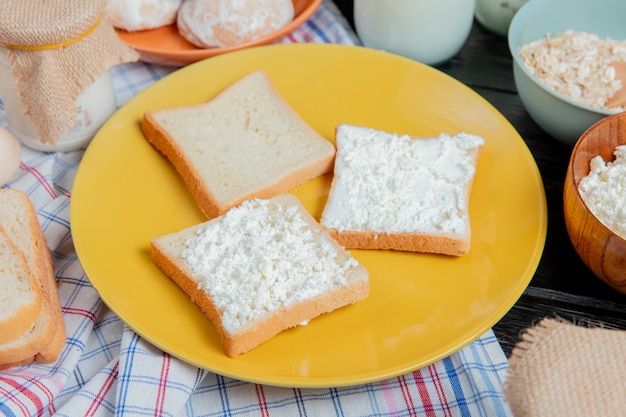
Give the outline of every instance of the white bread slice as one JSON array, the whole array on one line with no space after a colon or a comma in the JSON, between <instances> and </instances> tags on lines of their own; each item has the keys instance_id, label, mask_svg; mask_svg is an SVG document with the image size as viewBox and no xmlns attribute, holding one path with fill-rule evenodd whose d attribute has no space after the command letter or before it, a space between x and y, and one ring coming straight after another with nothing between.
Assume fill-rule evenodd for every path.
<instances>
[{"instance_id":1,"label":"white bread slice","mask_svg":"<svg viewBox=\"0 0 626 417\"><path fill-rule=\"evenodd\" d=\"M219 217L181 231L152 239L151 246L155 264L168 276L200 307L214 325L226 354L232 358L256 347L284 330L306 322L320 315L363 299L369 294L369 273L352 256L328 236L292 194L284 194L268 199L250 199Z\"/></svg>"},{"instance_id":2,"label":"white bread slice","mask_svg":"<svg viewBox=\"0 0 626 417\"><path fill-rule=\"evenodd\" d=\"M42 296L22 254L9 239L0 225L0 344L16 338L30 328L42 309Z\"/></svg>"},{"instance_id":3,"label":"white bread slice","mask_svg":"<svg viewBox=\"0 0 626 417\"><path fill-rule=\"evenodd\" d=\"M363 127L343 124L336 128L337 151L331 188L320 221L321 225L342 245L350 249L386 249L460 256L469 251L471 240L469 201L478 160L484 145L484 138L463 133L453 136L443 134L433 138L416 138Z\"/></svg>"},{"instance_id":4,"label":"white bread slice","mask_svg":"<svg viewBox=\"0 0 626 417\"><path fill-rule=\"evenodd\" d=\"M277 195L331 170L335 153L334 145L309 126L286 102L275 89L266 73L262 71L256 71L238 80L205 104L145 112L141 128L148 141L168 158L182 178L201 209L209 219L221 214L245 200L255 197L266 198Z\"/></svg>"},{"instance_id":5,"label":"white bread slice","mask_svg":"<svg viewBox=\"0 0 626 417\"><path fill-rule=\"evenodd\" d=\"M43 363L50 363L55 361L65 345L66 339L65 325L59 299L57 284L54 272L53 260L35 210L28 196L21 191L12 189L1 189L0 194L0 224L16 247L23 253L30 271L36 279L38 288L41 293L43 302L42 308L31 328L13 340L0 344L0 368L27 363L33 360Z\"/></svg>"}]
</instances>

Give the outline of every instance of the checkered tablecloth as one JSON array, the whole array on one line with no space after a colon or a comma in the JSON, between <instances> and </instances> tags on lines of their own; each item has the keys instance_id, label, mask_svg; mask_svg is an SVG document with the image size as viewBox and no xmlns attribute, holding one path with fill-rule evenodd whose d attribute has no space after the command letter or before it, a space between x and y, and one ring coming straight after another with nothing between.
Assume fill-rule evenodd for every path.
<instances>
[{"instance_id":1,"label":"checkered tablecloth","mask_svg":"<svg viewBox=\"0 0 626 417\"><path fill-rule=\"evenodd\" d=\"M7 416L290 416L511 416L502 391L503 379L508 367L507 359L491 330L460 351L426 368L384 381L348 387L317 389L281 388L235 380L190 365L156 348L136 334L105 306L82 269L73 245L69 213L73 182L83 151L64 153L42 153L23 147L22 161L17 174L4 186L23 190L32 199L54 256L56 276L61 283L59 292L67 329L67 344L58 361L50 365L37 364L0 371L0 415ZM279 42L317 42L355 44L358 40L332 2L326 0L306 24ZM118 107L122 105L138 93L175 69L141 63L117 66L112 70ZM0 124L6 127L2 103L0 103Z\"/></svg>"}]
</instances>

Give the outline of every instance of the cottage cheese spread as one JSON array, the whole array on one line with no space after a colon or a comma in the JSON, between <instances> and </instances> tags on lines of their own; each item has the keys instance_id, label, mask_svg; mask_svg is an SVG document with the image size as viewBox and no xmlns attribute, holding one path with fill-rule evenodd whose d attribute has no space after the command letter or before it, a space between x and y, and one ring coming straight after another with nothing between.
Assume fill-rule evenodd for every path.
<instances>
[{"instance_id":1,"label":"cottage cheese spread","mask_svg":"<svg viewBox=\"0 0 626 417\"><path fill-rule=\"evenodd\" d=\"M209 294L217 307L223 311L222 322L227 331L233 333L280 309L315 297L327 291L347 284L346 272L358 264L355 259L339 253L328 236L317 227L307 221L297 206L282 204L268 200L253 199L230 210L217 221L212 222L186 241L182 256L186 265L199 279L199 287Z\"/></svg>"},{"instance_id":2,"label":"cottage cheese spread","mask_svg":"<svg viewBox=\"0 0 626 417\"><path fill-rule=\"evenodd\" d=\"M332 196L327 204L322 222L324 226L342 231L348 230L357 231L424 233L442 235L463 236L468 233L469 223L465 188L475 175L475 164L471 153L485 143L482 137L463 133L453 136L442 134L435 138L417 139L361 127L341 125L337 135L337 150Z\"/></svg>"},{"instance_id":3,"label":"cottage cheese spread","mask_svg":"<svg viewBox=\"0 0 626 417\"><path fill-rule=\"evenodd\" d=\"M590 160L590 173L579 182L579 193L591 211L603 224L621 237L626 239L626 145L617 146L614 152L615 160L607 163L599 155Z\"/></svg>"}]
</instances>

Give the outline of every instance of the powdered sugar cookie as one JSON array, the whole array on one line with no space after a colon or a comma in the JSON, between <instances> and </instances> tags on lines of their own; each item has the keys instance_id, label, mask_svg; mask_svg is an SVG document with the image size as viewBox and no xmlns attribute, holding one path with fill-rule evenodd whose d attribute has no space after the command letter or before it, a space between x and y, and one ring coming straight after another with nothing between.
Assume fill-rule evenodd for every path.
<instances>
[{"instance_id":1,"label":"powdered sugar cookie","mask_svg":"<svg viewBox=\"0 0 626 417\"><path fill-rule=\"evenodd\" d=\"M171 24L175 22L178 10L183 0L107 0L105 12L114 27L128 31L136 31L152 29Z\"/></svg>"},{"instance_id":2,"label":"powdered sugar cookie","mask_svg":"<svg viewBox=\"0 0 626 417\"><path fill-rule=\"evenodd\" d=\"M191 43L201 48L214 47L228 47L251 41L273 32L285 26L294 19L294 8L291 0L184 0L179 10L177 21L180 34Z\"/></svg>"}]
</instances>

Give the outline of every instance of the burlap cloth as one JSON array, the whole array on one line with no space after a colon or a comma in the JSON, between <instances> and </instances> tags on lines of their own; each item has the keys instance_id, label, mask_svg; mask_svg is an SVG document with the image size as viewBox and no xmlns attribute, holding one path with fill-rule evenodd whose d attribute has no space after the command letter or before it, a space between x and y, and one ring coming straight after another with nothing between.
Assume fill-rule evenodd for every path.
<instances>
[{"instance_id":1,"label":"burlap cloth","mask_svg":"<svg viewBox=\"0 0 626 417\"><path fill-rule=\"evenodd\" d=\"M55 143L62 134L74 126L77 116L77 110L74 103L80 93L112 67L120 63L136 61L139 55L120 40L109 21L103 17L106 0L0 0L0 44L12 71L17 91L23 106L24 113L29 116L42 142Z\"/></svg>"},{"instance_id":2,"label":"burlap cloth","mask_svg":"<svg viewBox=\"0 0 626 417\"><path fill-rule=\"evenodd\" d=\"M510 373L505 381L504 390L515 417L570 417L574 416L607 417L626 416L626 331L614 330L597 327L575 325L562 320L545 319L525 333L522 340L513 351L510 360Z\"/></svg>"}]
</instances>

